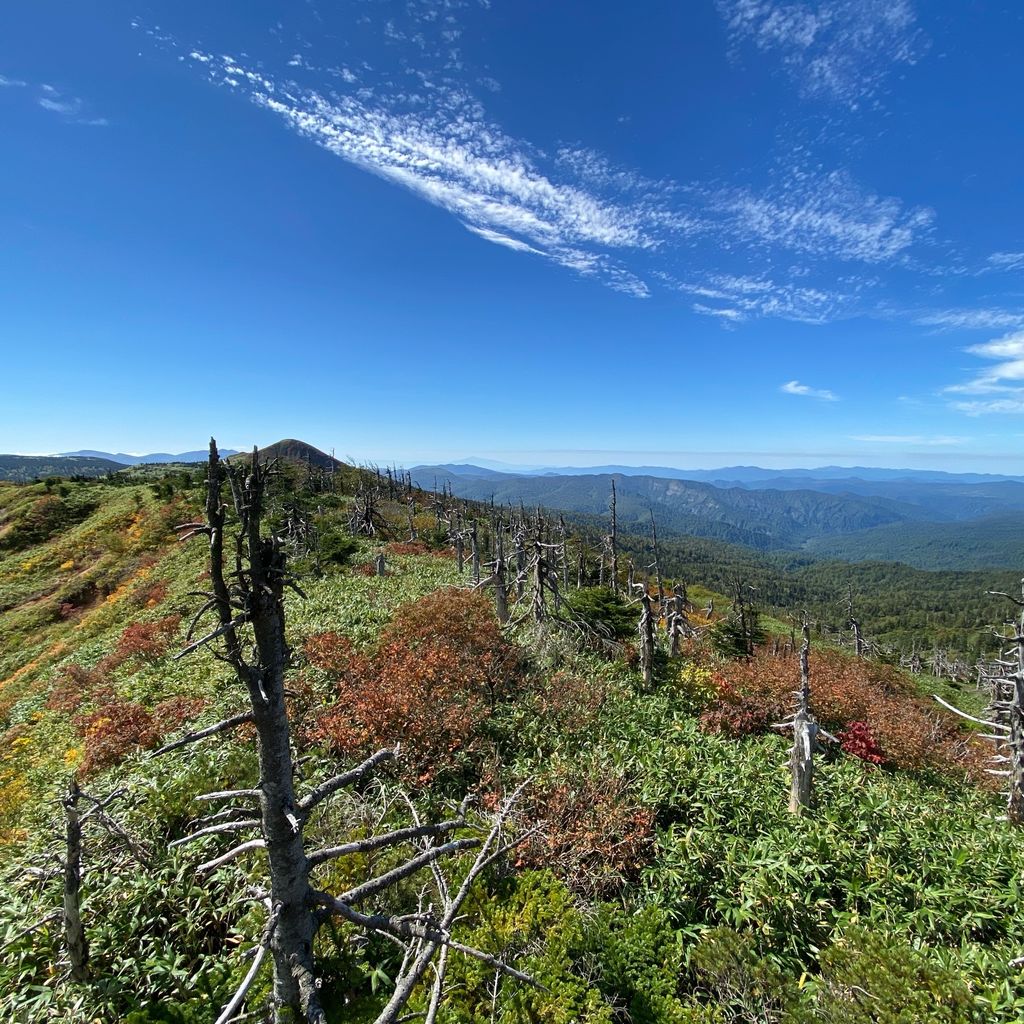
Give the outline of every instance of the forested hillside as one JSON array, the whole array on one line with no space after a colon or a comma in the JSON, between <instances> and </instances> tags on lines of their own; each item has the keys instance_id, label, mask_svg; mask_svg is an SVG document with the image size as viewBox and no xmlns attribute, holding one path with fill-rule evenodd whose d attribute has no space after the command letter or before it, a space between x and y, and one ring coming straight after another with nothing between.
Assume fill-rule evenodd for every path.
<instances>
[{"instance_id":1,"label":"forested hillside","mask_svg":"<svg viewBox=\"0 0 1024 1024\"><path fill-rule=\"evenodd\" d=\"M49 477L70 476L99 477L118 471L124 468L121 464L109 459L83 456L36 456L0 455L0 481L6 480L20 482L28 482Z\"/></svg>"},{"instance_id":2,"label":"forested hillside","mask_svg":"<svg viewBox=\"0 0 1024 1024\"><path fill-rule=\"evenodd\" d=\"M972 685L916 677L813 636L808 659L810 701L822 728L808 803L790 811L792 734L771 727L791 714L801 674L799 644L747 586L734 604L726 575L735 572L765 589L784 570L759 560L712 569L724 547L659 548L653 565L639 536L616 543L555 518L476 506L409 488L404 478L300 460L265 471L242 459L164 478L0 487L0 711L4 733L0 780L0 837L8 870L0 883L0 1016L16 1021L203 1021L263 1018L276 998L329 1021L586 1022L1018 1021L1023 1011L1024 922L1016 911L1024 850L989 765L990 744L926 697L933 687L976 714L987 701ZM287 880L279 872L288 849L301 851ZM289 741L269 757L274 730L284 725ZM303 919L316 935L289 948Z\"/></svg>"}]
</instances>

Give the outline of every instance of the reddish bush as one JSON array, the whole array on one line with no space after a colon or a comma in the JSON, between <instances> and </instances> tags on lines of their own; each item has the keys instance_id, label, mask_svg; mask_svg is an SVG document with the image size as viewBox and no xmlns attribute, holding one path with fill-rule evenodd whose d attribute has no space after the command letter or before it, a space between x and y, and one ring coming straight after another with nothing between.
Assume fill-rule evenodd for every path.
<instances>
[{"instance_id":1,"label":"reddish bush","mask_svg":"<svg viewBox=\"0 0 1024 1024\"><path fill-rule=\"evenodd\" d=\"M850 723L848 727L838 733L837 738L843 751L862 760L874 764L882 764L885 759L870 727L866 722L855 721Z\"/></svg>"},{"instance_id":2,"label":"reddish bush","mask_svg":"<svg viewBox=\"0 0 1024 1024\"><path fill-rule=\"evenodd\" d=\"M198 717L206 707L208 703L206 699L198 697L175 696L159 703L153 708L152 717L155 726L159 728L161 735L171 732Z\"/></svg>"},{"instance_id":3,"label":"reddish bush","mask_svg":"<svg viewBox=\"0 0 1024 1024\"><path fill-rule=\"evenodd\" d=\"M432 553L427 544L422 541L410 541L408 542L392 542L386 545L386 549L388 553L398 556L405 555L424 555Z\"/></svg>"},{"instance_id":4,"label":"reddish bush","mask_svg":"<svg viewBox=\"0 0 1024 1024\"><path fill-rule=\"evenodd\" d=\"M168 583L163 580L156 580L148 585L139 589L133 594L132 601L138 608L152 608L164 601L168 591Z\"/></svg>"},{"instance_id":5,"label":"reddish bush","mask_svg":"<svg viewBox=\"0 0 1024 1024\"><path fill-rule=\"evenodd\" d=\"M157 744L160 735L154 724L152 715L141 704L114 700L102 706L94 712L79 719L77 724L82 733L84 741L84 752L80 768L84 775L93 774L113 765L135 750L151 748Z\"/></svg>"},{"instance_id":6,"label":"reddish bush","mask_svg":"<svg viewBox=\"0 0 1024 1024\"><path fill-rule=\"evenodd\" d=\"M170 615L160 620L149 623L134 623L125 629L112 656L106 660L111 668L133 659L148 663L152 663L162 657L180 627L180 615Z\"/></svg>"},{"instance_id":7,"label":"reddish bush","mask_svg":"<svg viewBox=\"0 0 1024 1024\"><path fill-rule=\"evenodd\" d=\"M348 638L336 632L326 632L310 636L305 642L303 650L309 663L337 678L350 675L363 676L369 671L369 662L365 657L357 654Z\"/></svg>"},{"instance_id":8,"label":"reddish bush","mask_svg":"<svg viewBox=\"0 0 1024 1024\"><path fill-rule=\"evenodd\" d=\"M63 670L63 674L52 689L48 697L46 706L50 709L67 713L75 711L85 702L105 702L113 698L113 690L106 684L104 674L98 669L89 669L77 664L69 664Z\"/></svg>"},{"instance_id":9,"label":"reddish bush","mask_svg":"<svg viewBox=\"0 0 1024 1024\"><path fill-rule=\"evenodd\" d=\"M558 672L541 683L537 691L537 709L552 729L560 733L585 733L595 722L599 712L607 697L607 687L602 680L574 675L567 672Z\"/></svg>"},{"instance_id":10,"label":"reddish bush","mask_svg":"<svg viewBox=\"0 0 1024 1024\"><path fill-rule=\"evenodd\" d=\"M520 813L524 823L540 824L540 832L521 848L518 865L539 868L554 867L571 887L589 896L612 897L621 887L624 880L637 875L649 858L652 846L654 814L634 799L625 780L612 772L602 771L585 778L531 787Z\"/></svg>"},{"instance_id":11,"label":"reddish bush","mask_svg":"<svg viewBox=\"0 0 1024 1024\"><path fill-rule=\"evenodd\" d=\"M900 768L966 771L977 777L984 754L958 725L916 694L913 683L896 669L861 659L852 659L836 651L812 652L810 664L812 705L819 720L830 732L847 734L857 756L872 754L863 759ZM736 736L763 731L792 712L799 670L796 658L759 652L750 662L729 662L717 683L720 698L701 716L705 729Z\"/></svg>"},{"instance_id":12,"label":"reddish bush","mask_svg":"<svg viewBox=\"0 0 1024 1024\"><path fill-rule=\"evenodd\" d=\"M480 725L515 676L518 668L518 654L502 635L489 600L484 595L464 590L443 590L402 607L384 631L374 658L367 658L349 649L342 640L327 633L308 642L306 656L337 678L337 702L321 716L314 735L348 756L362 753L400 741L421 780L425 781L440 768L450 765L457 755L473 746Z\"/></svg>"}]
</instances>

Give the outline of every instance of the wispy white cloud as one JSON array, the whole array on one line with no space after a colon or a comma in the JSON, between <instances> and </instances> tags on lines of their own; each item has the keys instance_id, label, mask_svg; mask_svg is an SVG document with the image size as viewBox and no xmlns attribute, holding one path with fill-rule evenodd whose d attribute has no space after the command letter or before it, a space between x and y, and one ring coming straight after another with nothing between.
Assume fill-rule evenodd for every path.
<instances>
[{"instance_id":1,"label":"wispy white cloud","mask_svg":"<svg viewBox=\"0 0 1024 1024\"><path fill-rule=\"evenodd\" d=\"M911 315L913 322L921 326L935 327L941 330L988 330L1011 329L1024 326L1024 311L987 307L976 308L951 308L919 313Z\"/></svg>"},{"instance_id":2,"label":"wispy white cloud","mask_svg":"<svg viewBox=\"0 0 1024 1024\"><path fill-rule=\"evenodd\" d=\"M375 60L376 69L357 61L351 67L317 66L311 48L292 43L280 54L280 76L267 71L268 63L174 45L179 55L216 84L230 86L281 118L289 128L356 166L408 190L451 214L481 239L523 254L537 255L631 296L646 297L656 279L695 298L694 311L730 324L765 316L819 324L848 314L869 280L833 263L904 266L918 244L931 238L933 211L873 191L842 170L826 172L806 163L774 172L767 185L687 182L647 176L577 142L550 150L509 134L493 121L466 83L495 92L501 84L473 71L456 75L449 66L460 27L455 13L469 6L466 0L409 0L394 8L391 24L374 18L366 30L403 48L397 68ZM759 20L781 32L781 24L756 12L780 5L738 0L731 15L738 33ZM739 253L749 267L775 266L772 275L735 273ZM801 278L795 259L813 276Z\"/></svg>"},{"instance_id":3,"label":"wispy white cloud","mask_svg":"<svg viewBox=\"0 0 1024 1024\"><path fill-rule=\"evenodd\" d=\"M743 311L737 308L725 307L711 307L701 303L694 303L692 309L699 314L717 318L723 321L727 326L733 324L743 321L746 317Z\"/></svg>"},{"instance_id":4,"label":"wispy white cloud","mask_svg":"<svg viewBox=\"0 0 1024 1024\"><path fill-rule=\"evenodd\" d=\"M826 389L814 388L801 383L797 380L792 380L780 386L780 390L784 393L796 396L812 398L824 401L839 401L838 396L830 390Z\"/></svg>"},{"instance_id":5,"label":"wispy white cloud","mask_svg":"<svg viewBox=\"0 0 1024 1024\"><path fill-rule=\"evenodd\" d=\"M3 75L0 75L0 88L10 87L11 88L24 87L27 85L26 81L9 78Z\"/></svg>"},{"instance_id":6,"label":"wispy white cloud","mask_svg":"<svg viewBox=\"0 0 1024 1024\"><path fill-rule=\"evenodd\" d=\"M775 186L761 193L745 188L721 190L708 196L711 207L735 236L750 243L782 248L815 257L874 263L890 262L902 255L931 228L935 218L934 211L921 207L906 208L897 198L879 196L860 186L849 174L839 171L823 174L794 170Z\"/></svg>"},{"instance_id":7,"label":"wispy white cloud","mask_svg":"<svg viewBox=\"0 0 1024 1024\"><path fill-rule=\"evenodd\" d=\"M758 277L739 275L713 274L694 282L676 280L668 275L661 274L660 279L678 291L725 304L723 308L699 303L694 306L695 311L707 315L725 317L735 321L759 317L769 317L809 323L825 323L842 314L851 299L848 293L812 287L790 281L780 282L764 276Z\"/></svg>"},{"instance_id":8,"label":"wispy white cloud","mask_svg":"<svg viewBox=\"0 0 1024 1024\"><path fill-rule=\"evenodd\" d=\"M579 182L558 180L542 170L528 145L510 137L484 119L476 101L458 90L437 89L426 100L422 95L386 98L372 93L328 98L316 91L280 85L227 57L201 54L195 59L215 82L247 88L252 101L281 117L292 129L349 162L405 188L456 216L479 237L518 251L539 254L585 276L597 277L613 288L640 298L650 293L641 277L624 266L616 253L654 251L682 228L673 221L670 210L648 195L629 199L618 196L605 196Z\"/></svg>"},{"instance_id":9,"label":"wispy white cloud","mask_svg":"<svg viewBox=\"0 0 1024 1024\"><path fill-rule=\"evenodd\" d=\"M866 434L864 435L851 435L851 440L870 443L933 447L955 446L965 444L969 439L964 437L948 435L887 434Z\"/></svg>"},{"instance_id":10,"label":"wispy white cloud","mask_svg":"<svg viewBox=\"0 0 1024 1024\"><path fill-rule=\"evenodd\" d=\"M88 111L86 103L79 97L67 94L51 84L46 83L39 85L39 93L36 99L38 106L43 109L61 116L66 120L75 123L90 126L105 126L109 124L106 118L93 116Z\"/></svg>"},{"instance_id":11,"label":"wispy white cloud","mask_svg":"<svg viewBox=\"0 0 1024 1024\"><path fill-rule=\"evenodd\" d=\"M749 42L763 52L775 54L806 96L826 98L853 107L876 95L896 66L912 64L925 47L923 38L915 26L915 15L910 0L721 0L716 3L735 42Z\"/></svg>"},{"instance_id":12,"label":"wispy white cloud","mask_svg":"<svg viewBox=\"0 0 1024 1024\"><path fill-rule=\"evenodd\" d=\"M994 252L987 259L987 269L992 272L1006 272L1024 270L1024 252Z\"/></svg>"},{"instance_id":13,"label":"wispy white cloud","mask_svg":"<svg viewBox=\"0 0 1024 1024\"><path fill-rule=\"evenodd\" d=\"M982 398L956 399L950 403L955 410L974 416L996 413L1024 414L1024 329L965 349L969 353L995 362L964 382L946 387L944 393L950 395L987 396Z\"/></svg>"}]
</instances>

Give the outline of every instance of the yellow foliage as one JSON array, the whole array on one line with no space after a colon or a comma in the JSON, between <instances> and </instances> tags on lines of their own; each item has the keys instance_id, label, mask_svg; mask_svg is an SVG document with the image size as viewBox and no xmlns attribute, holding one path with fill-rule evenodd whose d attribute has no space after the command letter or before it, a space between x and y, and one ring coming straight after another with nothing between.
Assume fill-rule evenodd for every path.
<instances>
[{"instance_id":1,"label":"yellow foliage","mask_svg":"<svg viewBox=\"0 0 1024 1024\"><path fill-rule=\"evenodd\" d=\"M75 563L74 559L69 559L62 563L59 568L62 571L66 571L75 568Z\"/></svg>"}]
</instances>

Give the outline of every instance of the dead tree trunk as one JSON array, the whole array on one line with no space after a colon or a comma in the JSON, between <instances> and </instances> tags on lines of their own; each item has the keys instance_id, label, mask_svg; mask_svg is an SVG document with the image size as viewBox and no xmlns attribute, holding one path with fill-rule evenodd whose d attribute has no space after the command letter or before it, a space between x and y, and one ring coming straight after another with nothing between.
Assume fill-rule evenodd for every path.
<instances>
[{"instance_id":1,"label":"dead tree trunk","mask_svg":"<svg viewBox=\"0 0 1024 1024\"><path fill-rule=\"evenodd\" d=\"M1008 819L1017 826L1024 825L1024 609L1022 611L1016 625L1015 643L1017 659L1017 664L1013 680L1013 690L1009 710L1010 787L1008 797Z\"/></svg>"},{"instance_id":2,"label":"dead tree trunk","mask_svg":"<svg viewBox=\"0 0 1024 1024\"><path fill-rule=\"evenodd\" d=\"M81 814L78 806L81 794L77 781L73 777L62 802L65 811L66 833L66 845L63 870L64 882L63 920L66 945L70 964L71 977L77 981L85 981L89 975L89 948L81 916L80 895L82 876L81 856L82 852L82 833Z\"/></svg>"},{"instance_id":3,"label":"dead tree trunk","mask_svg":"<svg viewBox=\"0 0 1024 1024\"><path fill-rule=\"evenodd\" d=\"M471 562L473 579L476 584L479 584L481 579L481 563L477 520L473 518L469 533L471 548Z\"/></svg>"},{"instance_id":4,"label":"dead tree trunk","mask_svg":"<svg viewBox=\"0 0 1024 1024\"><path fill-rule=\"evenodd\" d=\"M646 584L634 584L635 588L638 593L641 606L641 617L638 625L641 671L645 690L650 690L653 684L653 670L655 654L655 623L650 596Z\"/></svg>"},{"instance_id":5,"label":"dead tree trunk","mask_svg":"<svg viewBox=\"0 0 1024 1024\"><path fill-rule=\"evenodd\" d=\"M848 601L848 622L853 632L855 653L856 658L864 658L865 646L860 624L854 614L853 590L851 585L849 592Z\"/></svg>"},{"instance_id":6,"label":"dead tree trunk","mask_svg":"<svg viewBox=\"0 0 1024 1024\"><path fill-rule=\"evenodd\" d=\"M505 625L509 619L509 614L507 584L507 571L504 556L504 548L502 536L499 531L496 536L496 554L494 562L489 567L493 570L491 575L477 583L477 587L493 586L495 594L495 609L498 620L501 625Z\"/></svg>"},{"instance_id":7,"label":"dead tree trunk","mask_svg":"<svg viewBox=\"0 0 1024 1024\"><path fill-rule=\"evenodd\" d=\"M659 606L659 612L664 614L665 608L665 595L663 579L660 566L660 556L656 525L653 508L650 509L651 527L651 533L653 553L653 562L652 567L654 571L656 580Z\"/></svg>"},{"instance_id":8,"label":"dead tree trunk","mask_svg":"<svg viewBox=\"0 0 1024 1024\"><path fill-rule=\"evenodd\" d=\"M610 517L610 556L611 588L614 594L618 596L618 562L617 533L617 498L614 477L611 482Z\"/></svg>"},{"instance_id":9,"label":"dead tree trunk","mask_svg":"<svg viewBox=\"0 0 1024 1024\"><path fill-rule=\"evenodd\" d=\"M977 718L962 711L934 693L933 697L939 704L965 719L985 726L993 732L982 736L995 741L995 760L998 767L989 770L989 774L1008 780L1007 819L1019 827L1024 825L1024 580L1020 598L1001 592L987 592L991 595L1006 598L1016 606L1018 612L1009 620L1012 634L996 633L998 639L1012 642L1012 658L1000 656L992 669L1007 672L1003 677L994 679L993 699L990 707L992 719Z\"/></svg>"},{"instance_id":10,"label":"dead tree trunk","mask_svg":"<svg viewBox=\"0 0 1024 1024\"><path fill-rule=\"evenodd\" d=\"M204 532L209 536L211 592L191 625L189 637L206 611L214 611L220 626L183 650L178 658L217 639L224 645L219 657L229 664L248 694L249 711L162 747L154 757L248 721L256 727L260 778L257 788L210 793L200 799L259 801L259 816L235 816L174 841L174 846L217 832L259 830L262 838L248 840L200 867L200 871L212 870L254 849L266 850L270 885L265 901L270 915L252 968L219 1019L219 1024L236 1017L267 949L273 964L273 1008L275 1021L326 1024L314 971L313 940L318 925L334 915L365 931L385 933L409 945L422 969L399 980L387 1009L378 1017L378 1024L392 1024L437 950L452 944L447 929L434 928L419 915L398 918L361 913L352 906L458 851L495 843L503 818L484 845L475 839L461 839L423 850L404 864L337 897L316 890L311 883L310 870L337 857L396 846L415 838L438 837L467 825L464 812L451 821L394 832L307 854L303 832L312 812L324 801L365 777L377 765L394 756L394 750L380 751L357 768L329 779L297 801L284 683L289 654L285 639L284 588L298 589L287 573L284 551L277 536L263 537L261 527L268 467L260 465L255 449L249 467L223 466L211 439L205 523L187 524L185 537ZM221 502L222 481L228 479L239 524L234 557L235 570L228 577L224 567L225 506ZM457 897L443 902L453 919L473 880L493 859L478 859ZM465 954L481 958L509 974L522 976L478 951L459 946ZM254 653L242 641L242 628L251 629Z\"/></svg>"},{"instance_id":11,"label":"dead tree trunk","mask_svg":"<svg viewBox=\"0 0 1024 1024\"><path fill-rule=\"evenodd\" d=\"M789 804L789 812L800 815L812 805L813 776L814 770L813 755L820 750L818 735L833 739L819 727L811 708L809 666L810 636L809 625L805 619L803 626L803 641L800 653L800 684L797 694L797 708L792 720L776 727L793 730L793 742L790 754L791 788Z\"/></svg>"}]
</instances>

